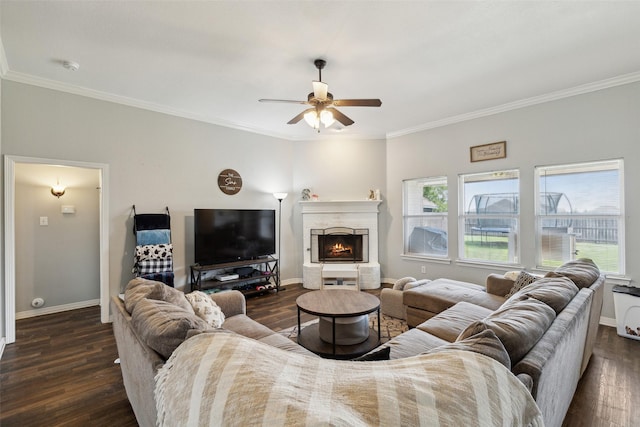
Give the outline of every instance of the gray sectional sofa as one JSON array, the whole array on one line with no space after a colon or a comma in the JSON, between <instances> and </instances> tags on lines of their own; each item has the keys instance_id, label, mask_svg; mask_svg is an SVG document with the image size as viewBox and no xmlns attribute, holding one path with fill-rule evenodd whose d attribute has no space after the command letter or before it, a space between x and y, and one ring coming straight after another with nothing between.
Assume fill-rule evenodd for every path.
<instances>
[{"instance_id":1,"label":"gray sectional sofa","mask_svg":"<svg viewBox=\"0 0 640 427\"><path fill-rule=\"evenodd\" d=\"M512 373L528 388L541 411L547 426L560 426L573 396L577 383L592 352L594 336L600 311L604 278L593 264L587 261L566 264L548 277L522 289L508 298L504 296L514 281L501 283L502 296L492 293L486 299L497 302L488 308L481 304L482 296L469 290L469 284L446 284L447 298L438 293L439 285L435 283L431 300L429 289L436 280L412 290L418 292L418 300L429 303L428 307L440 311L374 351L389 349L389 359L399 359L429 353L460 349L484 354L510 368ZM208 331L208 324L199 321L182 293L157 282L135 279L128 285L124 298L112 297L113 326L119 354L125 388L139 424L143 426L155 426L157 417L154 391L156 374L174 350L191 337ZM226 314L223 329L287 351L317 357L288 339L247 317L244 296L235 290L210 296ZM472 284L474 291L488 293L482 288ZM404 297L411 297L407 290Z\"/></svg>"},{"instance_id":2,"label":"gray sectional sofa","mask_svg":"<svg viewBox=\"0 0 640 427\"><path fill-rule=\"evenodd\" d=\"M412 356L460 340L470 333L485 329L494 329L510 354L512 372L528 387L542 412L547 426L561 426L580 378L586 368L593 351L602 307L605 278L591 260L583 259L569 262L510 296L506 297L516 283L499 275L489 275L486 286L444 279L438 279L403 291L403 300L410 330L383 345L391 348L390 355L392 359Z\"/></svg>"}]
</instances>

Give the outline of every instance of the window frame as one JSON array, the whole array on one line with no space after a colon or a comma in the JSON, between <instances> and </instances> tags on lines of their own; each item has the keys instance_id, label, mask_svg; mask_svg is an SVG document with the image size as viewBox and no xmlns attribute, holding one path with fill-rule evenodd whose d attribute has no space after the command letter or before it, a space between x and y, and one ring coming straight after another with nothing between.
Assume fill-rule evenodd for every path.
<instances>
[{"instance_id":1,"label":"window frame","mask_svg":"<svg viewBox=\"0 0 640 427\"><path fill-rule=\"evenodd\" d=\"M448 180L446 176L435 176L429 177L406 179L402 181L402 240L403 244L402 253L403 256L425 259L445 260L449 258L449 251L451 247L448 230L449 200L448 194L449 192ZM421 252L409 252L410 244L410 234L408 228L410 225L407 223L421 218L423 223L431 222L426 220L439 219L446 226L444 231L447 233L446 244L446 251L444 254ZM425 212L423 211L419 214L410 214L408 193L412 184L415 185L420 184L422 188L429 185L435 186L438 185L444 185L447 192L447 210L444 212Z\"/></svg>"},{"instance_id":2,"label":"window frame","mask_svg":"<svg viewBox=\"0 0 640 427\"><path fill-rule=\"evenodd\" d=\"M467 263L504 266L518 266L521 258L521 245L518 243L522 235L521 216L521 210L520 208L522 196L521 185L521 174L519 168L511 168L501 170L458 174L458 225L457 229L458 233L458 259L460 262ZM515 194L517 209L517 213L482 214L466 212L467 206L465 187L468 178L473 177L490 176L492 175L496 177L495 181L506 179L503 177L514 176L517 181L517 192L507 194ZM507 233L507 255L508 259L505 261L490 259L467 257L465 253L466 249L467 224L467 220L503 220L507 219L514 222L514 230ZM489 195L506 194L497 191L497 193L485 193ZM510 244L515 245L515 249L511 251ZM482 231L480 237L482 243ZM486 181L491 181L491 179L486 179Z\"/></svg>"},{"instance_id":3,"label":"window frame","mask_svg":"<svg viewBox=\"0 0 640 427\"><path fill-rule=\"evenodd\" d=\"M600 269L604 272L624 276L626 271L625 248L625 218L624 159L601 160L550 165L534 166L534 195L535 199L534 218L535 245L536 251L535 258L536 268L543 270L550 270L554 267L545 264L543 257L543 249L541 227L541 221L555 219L574 221L577 217L583 220L606 219L615 219L617 223L617 249L618 271L609 271L605 269ZM596 172L614 169L618 170L619 208L618 214L595 213L547 214L541 215L541 171L556 171L561 169L576 170L572 173L579 173L578 169L591 170ZM579 251L574 259L581 258Z\"/></svg>"}]
</instances>

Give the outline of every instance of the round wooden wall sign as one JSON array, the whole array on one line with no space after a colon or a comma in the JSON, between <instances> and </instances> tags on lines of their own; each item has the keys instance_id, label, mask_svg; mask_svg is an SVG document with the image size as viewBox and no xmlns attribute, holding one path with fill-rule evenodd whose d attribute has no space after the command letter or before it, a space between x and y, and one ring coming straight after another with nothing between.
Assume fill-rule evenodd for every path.
<instances>
[{"instance_id":1,"label":"round wooden wall sign","mask_svg":"<svg viewBox=\"0 0 640 427\"><path fill-rule=\"evenodd\" d=\"M218 179L218 186L222 192L228 195L232 195L236 194L241 190L242 186L242 179L239 173L232 169L225 169L219 174Z\"/></svg>"}]
</instances>

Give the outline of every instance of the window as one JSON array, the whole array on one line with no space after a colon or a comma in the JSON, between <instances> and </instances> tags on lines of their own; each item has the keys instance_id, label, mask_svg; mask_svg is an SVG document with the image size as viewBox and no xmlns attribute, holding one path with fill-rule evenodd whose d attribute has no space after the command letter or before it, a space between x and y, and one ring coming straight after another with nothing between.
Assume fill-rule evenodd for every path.
<instances>
[{"instance_id":1,"label":"window","mask_svg":"<svg viewBox=\"0 0 640 427\"><path fill-rule=\"evenodd\" d=\"M538 265L544 267L556 267L567 261L578 258L591 258L603 272L624 274L624 259L623 164L622 160L606 161L567 165L537 167L535 171L536 187L536 218Z\"/></svg>"},{"instance_id":2,"label":"window","mask_svg":"<svg viewBox=\"0 0 640 427\"><path fill-rule=\"evenodd\" d=\"M461 175L459 179L460 195L459 214L459 255L460 259L497 263L510 264L517 263L519 258L518 238L519 234L519 170L507 170L503 171Z\"/></svg>"},{"instance_id":3,"label":"window","mask_svg":"<svg viewBox=\"0 0 640 427\"><path fill-rule=\"evenodd\" d=\"M403 219L404 255L447 257L448 253L447 223L448 205L448 194L446 177L434 177L409 180L403 181Z\"/></svg>"}]
</instances>

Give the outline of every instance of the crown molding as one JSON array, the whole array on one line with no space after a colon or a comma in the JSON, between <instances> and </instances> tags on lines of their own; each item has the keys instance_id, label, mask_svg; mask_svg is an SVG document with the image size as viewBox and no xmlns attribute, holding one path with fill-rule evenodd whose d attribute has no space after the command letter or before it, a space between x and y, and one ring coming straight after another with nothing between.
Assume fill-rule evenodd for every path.
<instances>
[{"instance_id":1,"label":"crown molding","mask_svg":"<svg viewBox=\"0 0 640 427\"><path fill-rule=\"evenodd\" d=\"M9 70L3 77L6 80L82 96L90 98L123 105L197 121L234 129L240 130L283 139L290 139L290 136L265 131L245 124L236 123L213 118L199 114L172 108L166 106L137 99L113 94L84 87L60 82L31 75L12 71Z\"/></svg>"},{"instance_id":2,"label":"crown molding","mask_svg":"<svg viewBox=\"0 0 640 427\"><path fill-rule=\"evenodd\" d=\"M504 104L498 106L450 117L444 119L426 123L422 125L401 130L387 133L387 138L394 138L436 128L488 116L523 108L539 104L593 92L600 90L636 82L640 81L640 71L619 76L558 91L513 102Z\"/></svg>"},{"instance_id":3,"label":"crown molding","mask_svg":"<svg viewBox=\"0 0 640 427\"><path fill-rule=\"evenodd\" d=\"M301 137L269 131L246 124L226 121L182 110L175 109L162 105L73 85L9 70L4 49L0 38L0 77L6 80L22 83L114 103L224 127L291 141L310 141L323 139L354 140L387 139L394 138L501 113L561 99L640 81L640 71L574 87L501 105L425 123L421 125L387 133L383 135L369 134L352 134L326 133L305 137Z\"/></svg>"}]
</instances>

